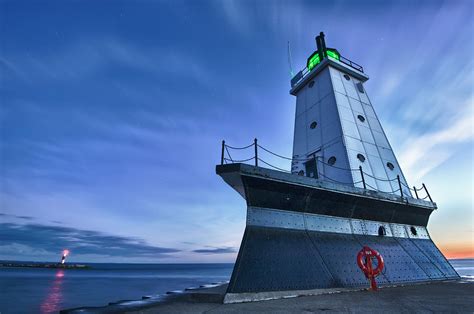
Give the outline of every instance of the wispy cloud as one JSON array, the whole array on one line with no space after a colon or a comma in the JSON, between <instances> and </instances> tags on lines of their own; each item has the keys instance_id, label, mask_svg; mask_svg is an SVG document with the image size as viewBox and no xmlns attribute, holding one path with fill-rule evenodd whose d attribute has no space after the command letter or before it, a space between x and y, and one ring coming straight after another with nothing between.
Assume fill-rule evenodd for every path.
<instances>
[{"instance_id":1,"label":"wispy cloud","mask_svg":"<svg viewBox=\"0 0 474 314\"><path fill-rule=\"evenodd\" d=\"M15 55L4 54L0 59L0 68L1 78L17 78L31 84L41 84L67 80L71 83L84 80L91 76L108 75L110 70L114 68L120 68L148 79L153 76L157 80L167 75L168 79L175 78L185 78L194 82L210 87L212 83L212 76L205 64L192 53L184 50L169 48L163 48L159 46L143 47L129 41L109 36L110 37L98 38L77 39L66 43L53 53L32 54L23 52ZM119 80L122 76L117 76L114 80Z\"/></svg>"},{"instance_id":2,"label":"wispy cloud","mask_svg":"<svg viewBox=\"0 0 474 314\"><path fill-rule=\"evenodd\" d=\"M220 254L235 253L236 251L236 249L232 247L224 247L220 248L214 248L198 249L192 251L196 253L209 254Z\"/></svg>"},{"instance_id":3,"label":"wispy cloud","mask_svg":"<svg viewBox=\"0 0 474 314\"><path fill-rule=\"evenodd\" d=\"M252 26L252 21L249 16L250 12L246 12L248 7L244 5L241 1L231 0L225 0L215 2L220 6L225 17L229 24L238 32L243 35L247 35L250 31Z\"/></svg>"},{"instance_id":4,"label":"wispy cloud","mask_svg":"<svg viewBox=\"0 0 474 314\"><path fill-rule=\"evenodd\" d=\"M403 149L400 155L400 160L402 160L407 172L411 174L413 178L417 181L429 172L458 152L455 149L456 144L467 143L474 139L474 132L473 128L474 122L474 113L472 100L468 100L465 104L461 104L458 109L465 108L461 115L455 119L449 120L440 125L445 125L445 127L435 131L427 133L421 136L415 138L408 142Z\"/></svg>"},{"instance_id":5,"label":"wispy cloud","mask_svg":"<svg viewBox=\"0 0 474 314\"><path fill-rule=\"evenodd\" d=\"M0 216L12 218L15 218L23 220L34 220L35 218L31 216L17 215L13 215L4 213L0 213Z\"/></svg>"},{"instance_id":6,"label":"wispy cloud","mask_svg":"<svg viewBox=\"0 0 474 314\"><path fill-rule=\"evenodd\" d=\"M159 258L165 255L180 252L177 249L161 247L150 245L140 238L112 235L96 231L86 230L68 227L43 225L41 224L30 224L0 223L0 232L1 246L8 245L16 245L22 247L23 251L28 251L41 250L48 253L55 254L66 248L70 250L75 255L84 255L91 254L100 255L104 257L111 256L141 257L154 258ZM23 252L24 255L30 252ZM16 253L21 256L21 252Z\"/></svg>"}]
</instances>

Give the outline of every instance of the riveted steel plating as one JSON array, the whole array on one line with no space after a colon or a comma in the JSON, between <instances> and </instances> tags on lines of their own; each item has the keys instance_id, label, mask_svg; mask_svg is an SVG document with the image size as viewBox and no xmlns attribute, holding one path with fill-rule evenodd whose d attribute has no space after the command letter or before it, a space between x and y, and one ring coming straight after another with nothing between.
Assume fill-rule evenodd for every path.
<instances>
[{"instance_id":1,"label":"riveted steel plating","mask_svg":"<svg viewBox=\"0 0 474 314\"><path fill-rule=\"evenodd\" d=\"M344 218L339 218L321 215L300 213L262 208L253 207L249 207L247 213L247 225L279 228L303 230L340 233L351 234L350 219Z\"/></svg>"},{"instance_id":2,"label":"riveted steel plating","mask_svg":"<svg viewBox=\"0 0 474 314\"><path fill-rule=\"evenodd\" d=\"M277 210L256 208L254 207L248 207L247 216L247 225L261 226L268 227L284 228L289 229L304 230L305 228L304 218L302 214L294 212Z\"/></svg>"},{"instance_id":3,"label":"riveted steel plating","mask_svg":"<svg viewBox=\"0 0 474 314\"><path fill-rule=\"evenodd\" d=\"M430 238L427 230L425 227L417 226L412 226L404 225L406 232L408 235L408 237L416 239L428 239ZM413 227L416 232L416 234L415 235L412 231L412 229Z\"/></svg>"},{"instance_id":4,"label":"riveted steel plating","mask_svg":"<svg viewBox=\"0 0 474 314\"><path fill-rule=\"evenodd\" d=\"M379 235L379 228L384 226L385 230L385 236L393 236L391 231L390 228L390 224L381 222L370 221L366 220L362 220L365 230L365 235L375 235L375 236Z\"/></svg>"},{"instance_id":5,"label":"riveted steel plating","mask_svg":"<svg viewBox=\"0 0 474 314\"><path fill-rule=\"evenodd\" d=\"M350 221L352 228L352 233L354 234L358 234L363 235L367 234L367 233L364 221L363 220L355 219L351 219Z\"/></svg>"},{"instance_id":6,"label":"riveted steel plating","mask_svg":"<svg viewBox=\"0 0 474 314\"><path fill-rule=\"evenodd\" d=\"M390 224L392 233L394 237L407 238L408 238L408 234L406 229L404 225L398 224Z\"/></svg>"},{"instance_id":7,"label":"riveted steel plating","mask_svg":"<svg viewBox=\"0 0 474 314\"><path fill-rule=\"evenodd\" d=\"M351 234L352 232L350 224L350 219L330 217L331 216L325 216L313 214L304 214L306 222L306 229L312 231L330 232L347 234Z\"/></svg>"},{"instance_id":8,"label":"riveted steel plating","mask_svg":"<svg viewBox=\"0 0 474 314\"><path fill-rule=\"evenodd\" d=\"M255 226L279 228L325 232L360 235L364 235L379 236L379 227L384 227L385 231L385 237L413 238L414 239L430 239L429 235L425 227L396 224L357 219L353 219L336 217L314 214L303 213L255 207L248 207L247 214L247 225L251 226ZM412 226L416 231L415 235L411 230Z\"/></svg>"},{"instance_id":9,"label":"riveted steel plating","mask_svg":"<svg viewBox=\"0 0 474 314\"><path fill-rule=\"evenodd\" d=\"M391 237L393 234L389 224L385 223L355 219L341 218L315 214L301 213L263 208L253 207L249 207L247 214L247 225L256 226L303 230L347 234L370 235L377 236L379 232L379 227L383 226L386 232L385 236ZM423 234L422 229L419 234ZM411 226L405 226L408 228Z\"/></svg>"}]
</instances>

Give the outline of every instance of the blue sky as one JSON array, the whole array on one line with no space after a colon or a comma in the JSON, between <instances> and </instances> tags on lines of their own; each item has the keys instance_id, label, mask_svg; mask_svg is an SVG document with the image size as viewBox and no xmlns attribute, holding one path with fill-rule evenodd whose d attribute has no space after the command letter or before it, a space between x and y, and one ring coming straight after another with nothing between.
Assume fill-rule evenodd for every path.
<instances>
[{"instance_id":1,"label":"blue sky","mask_svg":"<svg viewBox=\"0 0 474 314\"><path fill-rule=\"evenodd\" d=\"M315 49L314 35L324 30L328 46L336 48L345 56L362 65L370 77L366 88L410 185L426 183L439 208L432 216L429 227L432 236L448 256L473 256L473 92L474 80L473 5L471 1L302 1L2 1L0 8L0 259L56 260L64 247L71 250L70 261L129 262L233 262L243 233L245 222L245 201L215 174L215 166L219 161L221 139L236 147L249 144L255 136L265 146L286 156L291 156L294 119L295 99L290 94L287 42L291 43L293 66L296 70L303 68L307 58ZM278 165L289 169L289 163L273 160Z\"/></svg>"}]
</instances>

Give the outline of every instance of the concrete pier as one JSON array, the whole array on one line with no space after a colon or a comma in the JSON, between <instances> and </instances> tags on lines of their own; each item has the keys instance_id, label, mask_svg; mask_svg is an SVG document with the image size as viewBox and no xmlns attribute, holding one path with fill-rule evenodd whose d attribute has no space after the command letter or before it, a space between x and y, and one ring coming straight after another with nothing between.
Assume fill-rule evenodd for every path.
<instances>
[{"instance_id":1,"label":"concrete pier","mask_svg":"<svg viewBox=\"0 0 474 314\"><path fill-rule=\"evenodd\" d=\"M134 311L128 313L280 313L339 312L358 312L362 313L385 312L459 312L474 313L474 282L468 282L457 281L453 282L444 282L385 288L375 292L365 290L337 292L316 295L256 302L251 302L235 304L221 304L189 302L182 302L176 301L168 304L164 304L145 310Z\"/></svg>"},{"instance_id":2,"label":"concrete pier","mask_svg":"<svg viewBox=\"0 0 474 314\"><path fill-rule=\"evenodd\" d=\"M468 313L474 312L474 281L459 280L434 282L416 285L389 287L383 288L376 292L360 289L338 289L321 289L320 293L315 295L269 300L265 301L223 304L222 300L226 289L226 285L208 289L199 289L195 291L174 295L164 300L156 301L131 301L100 308L83 308L60 312L64 313L215 313L302 313L325 312L342 312L371 313L384 311L389 313L412 312L435 312Z\"/></svg>"}]
</instances>

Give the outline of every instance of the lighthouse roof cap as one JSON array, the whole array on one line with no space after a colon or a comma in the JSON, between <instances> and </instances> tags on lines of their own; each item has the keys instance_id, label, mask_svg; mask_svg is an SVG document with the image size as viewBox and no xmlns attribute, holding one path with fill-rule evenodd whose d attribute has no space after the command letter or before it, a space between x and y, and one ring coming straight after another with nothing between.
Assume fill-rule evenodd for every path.
<instances>
[{"instance_id":1,"label":"lighthouse roof cap","mask_svg":"<svg viewBox=\"0 0 474 314\"><path fill-rule=\"evenodd\" d=\"M338 60L326 58L309 71L306 72L300 71L301 75L296 82L292 82L292 87L289 94L296 95L299 90L318 74L328 66L331 66L340 70L363 82L367 81L370 77L364 73L353 68Z\"/></svg>"}]
</instances>

